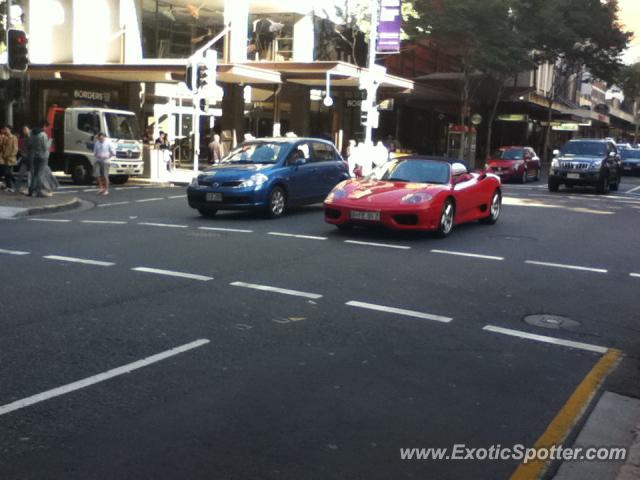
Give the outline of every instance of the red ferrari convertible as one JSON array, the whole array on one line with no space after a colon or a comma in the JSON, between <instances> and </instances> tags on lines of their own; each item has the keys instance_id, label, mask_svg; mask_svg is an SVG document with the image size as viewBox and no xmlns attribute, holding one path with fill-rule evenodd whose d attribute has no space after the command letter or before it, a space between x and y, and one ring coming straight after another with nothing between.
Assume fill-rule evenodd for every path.
<instances>
[{"instance_id":1,"label":"red ferrari convertible","mask_svg":"<svg viewBox=\"0 0 640 480\"><path fill-rule=\"evenodd\" d=\"M458 161L442 158L413 156L399 159L388 163L379 174L363 179L345 181L336 186L324 202L325 220L341 229L347 229L354 225L382 225L399 230L413 230L434 231L443 237L449 235L455 225L478 220L491 225L498 220L501 209L501 182L498 176L484 172L470 172L466 166Z\"/></svg>"}]
</instances>

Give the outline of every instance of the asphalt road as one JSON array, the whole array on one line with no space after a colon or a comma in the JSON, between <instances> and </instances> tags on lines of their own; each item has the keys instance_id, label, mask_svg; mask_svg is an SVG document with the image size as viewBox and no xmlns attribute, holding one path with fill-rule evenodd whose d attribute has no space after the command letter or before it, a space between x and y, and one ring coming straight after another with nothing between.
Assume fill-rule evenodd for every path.
<instances>
[{"instance_id":1,"label":"asphalt road","mask_svg":"<svg viewBox=\"0 0 640 480\"><path fill-rule=\"evenodd\" d=\"M228 212L206 220L187 207L183 188L121 187L104 199L91 190L64 185L59 195L79 195L88 201L85 209L46 216L0 222L0 279L4 298L0 308L0 479L322 479L504 479L516 469L518 461L402 461L400 448L534 444L568 398L609 347L635 357L640 350L637 293L640 286L640 257L637 253L640 224L640 178L625 178L620 192L604 197L587 190L549 194L541 183L505 186L505 204L499 224L461 226L445 241L421 234L399 234L381 230L356 230L344 235L323 222L320 206L297 209L280 220L268 220L258 214ZM564 328L542 328L524 323L524 316L541 313L561 315L577 322Z\"/></svg>"}]
</instances>

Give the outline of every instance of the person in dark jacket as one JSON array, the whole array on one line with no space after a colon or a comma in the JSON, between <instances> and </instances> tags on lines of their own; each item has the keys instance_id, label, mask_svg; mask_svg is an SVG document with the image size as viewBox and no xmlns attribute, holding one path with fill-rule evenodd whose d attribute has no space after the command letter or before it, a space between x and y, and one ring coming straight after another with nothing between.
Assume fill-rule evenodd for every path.
<instances>
[{"instance_id":1,"label":"person in dark jacket","mask_svg":"<svg viewBox=\"0 0 640 480\"><path fill-rule=\"evenodd\" d=\"M32 176L32 181L29 190L29 195L33 196L44 197L51 196L51 193L46 191L43 184L43 178L48 164L51 141L44 130L48 125L48 121L43 121L31 131L31 134L26 141L26 151L32 160L33 169Z\"/></svg>"}]
</instances>

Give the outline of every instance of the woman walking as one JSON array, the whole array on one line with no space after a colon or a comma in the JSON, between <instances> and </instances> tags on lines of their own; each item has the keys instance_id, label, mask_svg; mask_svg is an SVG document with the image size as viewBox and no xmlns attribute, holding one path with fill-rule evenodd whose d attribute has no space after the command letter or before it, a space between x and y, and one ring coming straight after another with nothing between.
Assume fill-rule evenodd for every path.
<instances>
[{"instance_id":1,"label":"woman walking","mask_svg":"<svg viewBox=\"0 0 640 480\"><path fill-rule=\"evenodd\" d=\"M45 173L45 168L48 164L49 154L51 142L44 130L48 125L48 121L43 121L39 126L34 128L31 133L26 142L26 148L27 154L31 157L33 166L32 175L32 181L29 190L29 195L36 197L49 197L53 195L46 191L43 182L43 177Z\"/></svg>"}]
</instances>

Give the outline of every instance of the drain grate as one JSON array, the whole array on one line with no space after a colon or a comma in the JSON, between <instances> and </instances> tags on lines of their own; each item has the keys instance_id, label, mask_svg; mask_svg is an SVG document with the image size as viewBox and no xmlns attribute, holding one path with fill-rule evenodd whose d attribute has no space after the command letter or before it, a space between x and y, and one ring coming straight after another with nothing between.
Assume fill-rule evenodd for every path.
<instances>
[{"instance_id":1,"label":"drain grate","mask_svg":"<svg viewBox=\"0 0 640 480\"><path fill-rule=\"evenodd\" d=\"M548 314L535 314L524 317L524 322L533 326L557 330L563 329L564 330L575 330L582 324L575 320L563 316Z\"/></svg>"}]
</instances>

